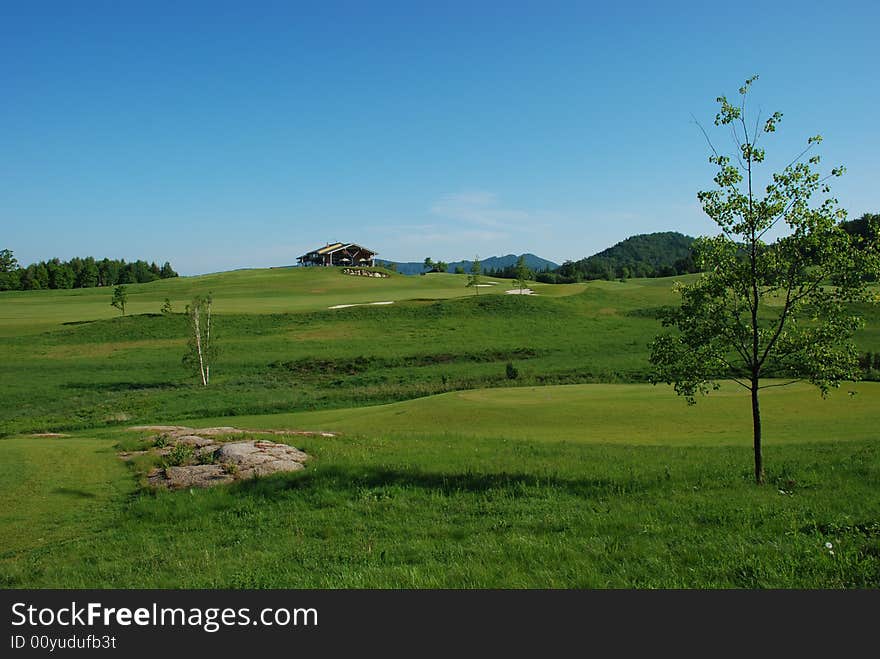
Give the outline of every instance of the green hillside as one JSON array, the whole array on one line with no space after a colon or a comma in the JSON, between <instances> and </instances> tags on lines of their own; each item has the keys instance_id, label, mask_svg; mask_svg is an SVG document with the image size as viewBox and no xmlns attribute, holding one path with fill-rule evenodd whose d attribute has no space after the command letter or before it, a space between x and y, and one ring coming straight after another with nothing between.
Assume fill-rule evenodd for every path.
<instances>
[{"instance_id":1,"label":"green hillside","mask_svg":"<svg viewBox=\"0 0 880 659\"><path fill-rule=\"evenodd\" d=\"M322 310L336 305L421 299L432 300L472 296L473 290L466 287L467 276L435 273L421 277L409 277L389 272L387 278L344 276L338 268L280 268L273 269L245 270L192 277L182 277L141 284L128 284L127 315L159 313L165 298L169 298L175 311L182 312L194 295L213 293L217 313L287 313ZM0 335L26 333L58 326L64 323L119 317L119 311L110 306L112 287L65 290L13 291L0 292ZM576 288L545 287L541 292L545 295L564 295L578 292ZM482 294L503 292L505 281L496 285L482 288Z\"/></svg>"},{"instance_id":2,"label":"green hillside","mask_svg":"<svg viewBox=\"0 0 880 659\"><path fill-rule=\"evenodd\" d=\"M645 382L648 377L648 344L660 328L656 311L674 300L669 279L598 281L575 285L534 285L537 296L503 295L504 283L484 288L479 296L464 286L466 277L446 274L380 279L345 276L334 270L316 269L246 271L131 286L130 313L123 318L110 306L108 289L3 293L0 321L0 433L62 431L76 428L204 417L352 407L382 404L450 391L514 385ZM182 309L191 294L212 291L216 302L215 331L221 354L212 368L213 386L203 389L181 362L188 333ZM861 352L877 352L880 346L876 321L859 335ZM167 295L178 313L163 315L156 312ZM516 379L509 378L507 364L514 368ZM389 305L369 305L377 301L395 301ZM337 304L363 305L330 309Z\"/></svg>"},{"instance_id":3,"label":"green hillside","mask_svg":"<svg viewBox=\"0 0 880 659\"><path fill-rule=\"evenodd\" d=\"M533 286L537 296L504 295L504 282L475 291L465 287L466 277L446 274L368 279L318 268L244 271L131 285L127 316L110 307L111 289L1 293L0 298L0 491L0 585L7 588L407 588L610 588L864 588L880 583L877 525L880 518L880 457L874 431L880 420L880 384L846 383L825 401L806 384L768 389L763 399L768 487L752 485L748 399L732 385L689 407L666 387L648 385L648 344L659 329L658 310L675 302L672 277ZM145 462L120 460L117 451L143 448L148 440L128 427L148 423L324 430L338 435L288 439L311 456L305 470L203 491L153 492L140 488ZM181 364L188 331L182 308L194 294L211 292L216 300L215 337L220 350L207 389ZM876 309L862 309L869 324L856 338L861 352L880 352L880 321ZM167 296L176 313L158 313ZM57 438L33 437L43 431L68 434Z\"/></svg>"},{"instance_id":4,"label":"green hillside","mask_svg":"<svg viewBox=\"0 0 880 659\"><path fill-rule=\"evenodd\" d=\"M35 291L13 301L14 319L0 338L0 394L7 403L0 410L0 432L52 430L150 420L339 407L383 403L459 389L507 385L506 363L514 363L519 373L515 384L531 384L644 380L648 341L659 326L649 310L669 301L668 284L599 282L589 286L536 286L539 296L484 294L445 300L402 300L390 305L326 309L328 301L383 300L397 283L412 279L376 280L307 271L286 272L287 281L300 280L299 290L310 290L316 280L350 289L315 294L303 301L290 294L273 298L255 289L248 292L242 281L261 281L235 273L215 278L211 287L217 301L216 334L221 353L213 369L214 386L200 389L181 363L188 332L183 314L128 315L89 321L89 314L106 314L110 307L88 299L78 308L78 291L65 291L65 317L74 324L60 325L51 304L36 308L54 314L33 320L20 309L43 295ZM463 279L450 274L417 278L439 287L444 295L460 294L464 287L445 285ZM271 313L272 304L298 305L321 310ZM223 312L250 304L257 314ZM162 299L161 292L148 291L152 305ZM422 290L404 286L397 291L409 295ZM648 315L635 311L647 307Z\"/></svg>"},{"instance_id":5,"label":"green hillside","mask_svg":"<svg viewBox=\"0 0 880 659\"><path fill-rule=\"evenodd\" d=\"M592 256L577 261L564 263L557 272L562 278L582 280L627 278L634 277L663 277L695 271L691 257L691 247L695 238L676 232L661 232L632 236Z\"/></svg>"},{"instance_id":6,"label":"green hillside","mask_svg":"<svg viewBox=\"0 0 880 659\"><path fill-rule=\"evenodd\" d=\"M668 387L645 384L586 384L576 385L484 389L455 392L379 406L238 418L238 423L253 428L291 427L341 432L347 435L384 436L419 441L440 435L460 438L503 437L511 440L636 445L680 446L684 445L739 446L750 431L749 393L733 384L725 384L720 391L700 402L699 407L684 405ZM870 382L847 385L846 395L836 395L823 400L815 388L805 383L767 390L763 404L768 421L765 429L770 446L786 443L820 442L832 436L838 441L871 439L880 417L880 383ZM222 418L202 420L205 425L220 425ZM852 420L845 427L838 423L841 417Z\"/></svg>"}]
</instances>

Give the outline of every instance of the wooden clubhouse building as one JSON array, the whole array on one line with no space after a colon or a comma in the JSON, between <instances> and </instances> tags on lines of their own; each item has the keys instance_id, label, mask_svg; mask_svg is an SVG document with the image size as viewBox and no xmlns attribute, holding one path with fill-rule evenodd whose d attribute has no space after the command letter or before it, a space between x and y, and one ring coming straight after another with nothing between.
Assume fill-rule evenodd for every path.
<instances>
[{"instance_id":1,"label":"wooden clubhouse building","mask_svg":"<svg viewBox=\"0 0 880 659\"><path fill-rule=\"evenodd\" d=\"M374 266L374 258L377 253L357 244L336 242L310 252L297 258L299 265L304 266Z\"/></svg>"}]
</instances>

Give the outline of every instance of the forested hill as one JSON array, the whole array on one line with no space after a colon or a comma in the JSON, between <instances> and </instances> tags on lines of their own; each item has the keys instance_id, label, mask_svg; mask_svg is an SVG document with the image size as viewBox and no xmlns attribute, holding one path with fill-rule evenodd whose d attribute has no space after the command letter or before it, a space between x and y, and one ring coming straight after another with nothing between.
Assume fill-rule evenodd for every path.
<instances>
[{"instance_id":1,"label":"forested hill","mask_svg":"<svg viewBox=\"0 0 880 659\"><path fill-rule=\"evenodd\" d=\"M660 232L632 236L592 256L574 262L570 261L563 264L556 273L560 280L567 281L597 279L611 279L635 277L651 277L668 276L696 271L690 254L694 238L677 232Z\"/></svg>"}]
</instances>

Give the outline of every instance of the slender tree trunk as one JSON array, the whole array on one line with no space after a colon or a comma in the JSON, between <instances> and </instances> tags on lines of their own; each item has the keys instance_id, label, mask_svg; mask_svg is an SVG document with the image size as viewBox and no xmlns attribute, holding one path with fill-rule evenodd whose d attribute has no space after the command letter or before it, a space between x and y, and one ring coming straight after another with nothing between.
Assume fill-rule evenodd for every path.
<instances>
[{"instance_id":1,"label":"slender tree trunk","mask_svg":"<svg viewBox=\"0 0 880 659\"><path fill-rule=\"evenodd\" d=\"M206 336L204 348L207 355L210 356L211 324L211 302L209 301L206 311L207 315L206 324ZM210 380L210 364L205 364L205 374L204 383L206 387L209 384Z\"/></svg>"},{"instance_id":2,"label":"slender tree trunk","mask_svg":"<svg viewBox=\"0 0 880 659\"><path fill-rule=\"evenodd\" d=\"M751 396L753 423L754 451L755 473L755 480L757 485L764 485L764 474L762 452L762 434L759 401L758 377L753 377L751 383Z\"/></svg>"},{"instance_id":3,"label":"slender tree trunk","mask_svg":"<svg viewBox=\"0 0 880 659\"><path fill-rule=\"evenodd\" d=\"M753 422L754 455L755 469L755 480L757 485L764 485L764 478L760 411L759 402L759 376L761 365L759 348L760 338L760 329L758 319L758 315L760 296L758 284L757 255L757 244L759 239L757 232L757 220L753 203L752 172L754 137L749 141L748 131L745 122L743 122L746 144L748 148L747 155L748 205L748 222L750 226L750 250L749 254L752 298L750 302L751 310L752 351L751 360L751 380L750 385Z\"/></svg>"},{"instance_id":4,"label":"slender tree trunk","mask_svg":"<svg viewBox=\"0 0 880 659\"><path fill-rule=\"evenodd\" d=\"M201 331L199 319L199 310L198 306L195 306L193 313L195 341L199 364L200 375L203 382L203 386L207 386L207 380L205 374L201 341Z\"/></svg>"}]
</instances>

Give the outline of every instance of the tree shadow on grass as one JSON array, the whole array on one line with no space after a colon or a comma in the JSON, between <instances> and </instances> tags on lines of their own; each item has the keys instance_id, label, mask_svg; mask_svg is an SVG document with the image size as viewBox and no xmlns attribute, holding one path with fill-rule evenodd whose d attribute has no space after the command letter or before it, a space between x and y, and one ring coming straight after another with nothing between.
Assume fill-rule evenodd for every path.
<instances>
[{"instance_id":1,"label":"tree shadow on grass","mask_svg":"<svg viewBox=\"0 0 880 659\"><path fill-rule=\"evenodd\" d=\"M94 499L97 495L88 491L70 488L57 488L51 491L52 494L57 494L66 496L71 498L84 499Z\"/></svg>"},{"instance_id":2,"label":"tree shadow on grass","mask_svg":"<svg viewBox=\"0 0 880 659\"><path fill-rule=\"evenodd\" d=\"M85 382L68 382L61 386L68 389L86 390L104 392L117 392L162 389L172 389L177 388L181 385L171 382L115 382L107 383Z\"/></svg>"},{"instance_id":3,"label":"tree shadow on grass","mask_svg":"<svg viewBox=\"0 0 880 659\"><path fill-rule=\"evenodd\" d=\"M606 496L638 493L648 490L654 483L629 477L615 478L567 478L550 475L539 475L520 472L466 472L462 473L428 472L417 470L399 470L384 468L359 468L321 467L294 474L275 475L240 482L231 487L241 492L257 497L274 498L288 490L329 489L340 491L394 487L432 491L446 496L464 493L483 493L493 491L505 491L511 496L529 496L539 489L556 489L584 499L594 499Z\"/></svg>"}]
</instances>

